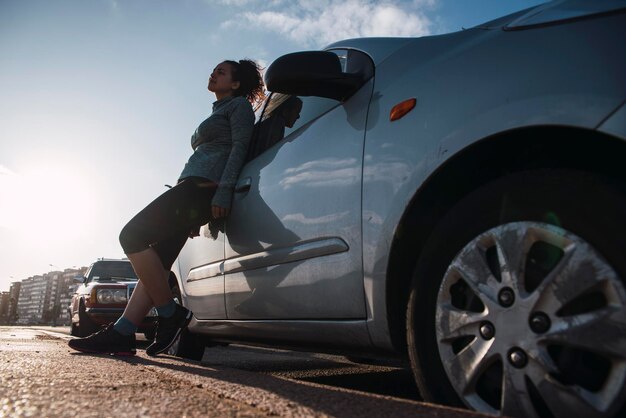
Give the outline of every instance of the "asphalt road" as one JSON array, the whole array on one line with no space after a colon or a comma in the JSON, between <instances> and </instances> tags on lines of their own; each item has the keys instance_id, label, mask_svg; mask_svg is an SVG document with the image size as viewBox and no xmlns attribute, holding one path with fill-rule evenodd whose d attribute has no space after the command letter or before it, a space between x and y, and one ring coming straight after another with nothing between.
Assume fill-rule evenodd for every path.
<instances>
[{"instance_id":1,"label":"asphalt road","mask_svg":"<svg viewBox=\"0 0 626 418\"><path fill-rule=\"evenodd\" d=\"M147 357L141 348L137 356L131 358L89 355L74 352L67 347L67 328L36 328L0 327L0 416L82 416L149 417L172 416L222 416L347 417L419 416L424 417L476 417L481 415L420 402L409 372L395 364L366 365L354 363L340 356L241 346L212 347L207 349L201 362L185 360L169 356Z\"/></svg>"}]
</instances>

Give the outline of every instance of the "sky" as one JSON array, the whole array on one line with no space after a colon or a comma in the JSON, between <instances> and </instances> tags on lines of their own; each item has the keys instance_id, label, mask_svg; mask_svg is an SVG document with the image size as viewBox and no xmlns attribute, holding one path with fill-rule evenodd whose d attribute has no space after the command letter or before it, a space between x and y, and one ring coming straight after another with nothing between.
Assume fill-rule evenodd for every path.
<instances>
[{"instance_id":1,"label":"sky","mask_svg":"<svg viewBox=\"0 0 626 418\"><path fill-rule=\"evenodd\" d=\"M253 58L265 67L284 53L321 48L340 39L367 36L426 36L458 31L537 4L545 0L177 0L0 0L0 290L8 290L11 282L55 270L88 265L98 257L119 258L124 256L118 241L119 231L134 214L165 190L165 184L174 184L191 152L190 137L197 125L209 115L214 96L205 89L211 69L224 59Z\"/></svg>"}]
</instances>

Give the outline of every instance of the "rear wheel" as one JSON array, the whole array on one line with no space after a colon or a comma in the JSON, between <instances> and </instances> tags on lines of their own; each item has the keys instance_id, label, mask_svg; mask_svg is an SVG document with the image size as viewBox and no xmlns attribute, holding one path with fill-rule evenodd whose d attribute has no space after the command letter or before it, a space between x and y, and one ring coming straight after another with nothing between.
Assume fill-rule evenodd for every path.
<instances>
[{"instance_id":1,"label":"rear wheel","mask_svg":"<svg viewBox=\"0 0 626 418\"><path fill-rule=\"evenodd\" d=\"M203 357L206 346L205 338L200 335L191 333L188 329L183 329L180 335L173 345L168 350L168 354L187 359L200 361Z\"/></svg>"},{"instance_id":2,"label":"rear wheel","mask_svg":"<svg viewBox=\"0 0 626 418\"><path fill-rule=\"evenodd\" d=\"M561 170L543 170L514 174L486 185L462 200L444 216L435 228L416 265L407 314L407 335L412 366L421 393L427 400L466 406L486 413L525 417L559 417L564 416L609 417L622 413L626 387L626 263L622 254L626 244L626 230L623 219L626 209L626 197L622 187L588 174Z\"/></svg>"},{"instance_id":3,"label":"rear wheel","mask_svg":"<svg viewBox=\"0 0 626 418\"><path fill-rule=\"evenodd\" d=\"M198 361L202 359L207 344L206 342L206 338L203 336L191 333L187 328L184 328L177 339L174 343L168 350L168 354L179 357ZM177 284L174 284L171 289L174 298L177 303L182 304L182 298L180 290Z\"/></svg>"}]
</instances>

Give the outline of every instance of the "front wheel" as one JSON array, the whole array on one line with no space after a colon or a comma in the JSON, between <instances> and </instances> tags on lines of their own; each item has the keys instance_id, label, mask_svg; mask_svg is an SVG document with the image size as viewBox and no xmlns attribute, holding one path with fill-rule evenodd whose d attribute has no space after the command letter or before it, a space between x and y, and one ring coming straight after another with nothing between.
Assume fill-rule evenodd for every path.
<instances>
[{"instance_id":1,"label":"front wheel","mask_svg":"<svg viewBox=\"0 0 626 418\"><path fill-rule=\"evenodd\" d=\"M78 316L79 320L78 324L74 323L71 324L70 333L72 336L81 337L86 337L100 330L102 328L97 324L90 318L86 312L86 308L82 299L79 303Z\"/></svg>"},{"instance_id":2,"label":"front wheel","mask_svg":"<svg viewBox=\"0 0 626 418\"><path fill-rule=\"evenodd\" d=\"M435 227L416 264L407 313L407 335L411 364L421 393L427 400L467 407L491 414L526 417L611 417L623 414L626 390L626 266L623 251L626 246L626 229L623 218L626 213L626 194L621 186L589 174L562 170L543 170L513 174L488 184L466 197L448 212Z\"/></svg>"}]
</instances>

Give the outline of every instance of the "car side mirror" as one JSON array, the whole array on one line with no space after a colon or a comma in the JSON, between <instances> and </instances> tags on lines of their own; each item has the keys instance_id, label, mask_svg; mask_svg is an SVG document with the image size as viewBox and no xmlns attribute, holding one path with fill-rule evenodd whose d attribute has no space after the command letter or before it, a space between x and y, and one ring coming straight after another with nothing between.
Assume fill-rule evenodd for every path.
<instances>
[{"instance_id":1,"label":"car side mirror","mask_svg":"<svg viewBox=\"0 0 626 418\"><path fill-rule=\"evenodd\" d=\"M277 58L267 69L265 75L265 83L269 91L299 96L309 96L324 97L342 101L351 96L366 81L362 75L343 72L339 58L335 53L324 51L307 51L288 54Z\"/></svg>"},{"instance_id":2,"label":"car side mirror","mask_svg":"<svg viewBox=\"0 0 626 418\"><path fill-rule=\"evenodd\" d=\"M73 279L75 283L81 283L81 284L85 282L86 280L87 279L83 276L77 276Z\"/></svg>"}]
</instances>

